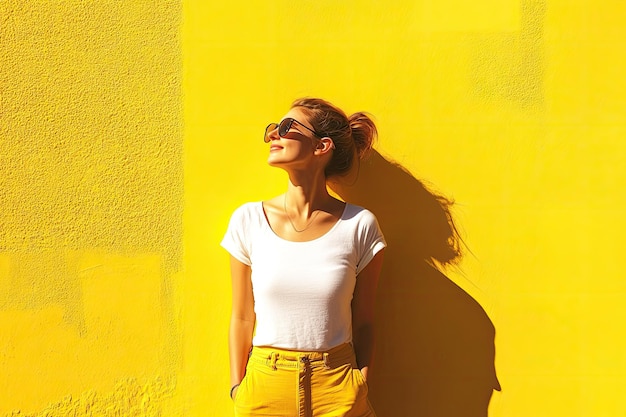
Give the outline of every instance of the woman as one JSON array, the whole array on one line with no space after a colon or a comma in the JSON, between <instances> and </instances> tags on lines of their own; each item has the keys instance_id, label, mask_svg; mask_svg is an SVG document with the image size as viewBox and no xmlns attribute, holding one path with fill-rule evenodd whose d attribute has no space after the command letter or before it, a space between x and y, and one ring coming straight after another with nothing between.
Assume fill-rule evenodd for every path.
<instances>
[{"instance_id":1,"label":"woman","mask_svg":"<svg viewBox=\"0 0 626 417\"><path fill-rule=\"evenodd\" d=\"M234 211L222 245L231 254L232 306L229 340L231 383L230 395L234 402L236 416L375 416L367 398L367 380L372 360L374 343L373 320L375 294L386 243L373 214L365 209L341 201L329 195L326 183L329 178L346 174L357 159L370 149L377 132L373 121L362 112L347 117L343 111L321 99L305 98L296 101L280 123L272 123L266 129L264 140L270 145L268 163L287 172L289 179L286 193L266 201L246 204Z\"/></svg>"}]
</instances>

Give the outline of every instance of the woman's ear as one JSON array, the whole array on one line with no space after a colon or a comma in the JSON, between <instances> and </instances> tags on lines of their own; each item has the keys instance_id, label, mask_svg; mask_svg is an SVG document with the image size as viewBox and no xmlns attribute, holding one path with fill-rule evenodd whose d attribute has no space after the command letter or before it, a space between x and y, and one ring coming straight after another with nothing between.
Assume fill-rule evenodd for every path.
<instances>
[{"instance_id":1,"label":"woman's ear","mask_svg":"<svg viewBox=\"0 0 626 417\"><path fill-rule=\"evenodd\" d=\"M335 149L335 147L334 143L332 139L328 137L324 137L320 139L320 140L317 147L317 150L320 150L322 154L323 153L329 152L331 149Z\"/></svg>"}]
</instances>

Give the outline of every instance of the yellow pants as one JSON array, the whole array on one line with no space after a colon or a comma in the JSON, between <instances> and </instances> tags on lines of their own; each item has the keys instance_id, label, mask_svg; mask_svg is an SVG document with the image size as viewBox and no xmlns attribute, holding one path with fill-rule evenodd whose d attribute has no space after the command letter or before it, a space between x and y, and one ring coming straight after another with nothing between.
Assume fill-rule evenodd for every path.
<instances>
[{"instance_id":1,"label":"yellow pants","mask_svg":"<svg viewBox=\"0 0 626 417\"><path fill-rule=\"evenodd\" d=\"M354 351L350 344L345 344L324 352L307 352L284 350L268 347L254 347L248 362L245 376L238 389L234 401L236 417L257 416L315 417L376 417L367 397L368 388L361 372L357 367Z\"/></svg>"}]
</instances>

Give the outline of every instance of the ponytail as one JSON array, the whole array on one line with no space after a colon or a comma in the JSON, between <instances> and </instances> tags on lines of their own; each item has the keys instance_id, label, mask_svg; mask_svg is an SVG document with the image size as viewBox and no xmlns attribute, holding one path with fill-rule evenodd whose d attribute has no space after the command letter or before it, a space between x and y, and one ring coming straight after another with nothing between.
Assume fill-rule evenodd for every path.
<instances>
[{"instance_id":1,"label":"ponytail","mask_svg":"<svg viewBox=\"0 0 626 417\"><path fill-rule=\"evenodd\" d=\"M352 132L353 141L354 141L358 157L363 158L372 147L374 142L377 137L377 128L369 115L363 112L357 112L349 117L349 122Z\"/></svg>"}]
</instances>

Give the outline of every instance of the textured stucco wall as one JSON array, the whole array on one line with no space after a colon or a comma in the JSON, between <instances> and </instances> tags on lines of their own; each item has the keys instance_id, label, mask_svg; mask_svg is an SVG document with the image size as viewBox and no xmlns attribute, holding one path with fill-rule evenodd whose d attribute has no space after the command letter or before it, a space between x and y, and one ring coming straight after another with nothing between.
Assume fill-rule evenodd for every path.
<instances>
[{"instance_id":1,"label":"textured stucco wall","mask_svg":"<svg viewBox=\"0 0 626 417\"><path fill-rule=\"evenodd\" d=\"M181 270L183 194L180 25L182 10L178 1L33 1L0 1L0 370L0 416L20 410L23 415L41 416L94 415L160 415L174 390L179 358L180 335L176 318L175 276Z\"/></svg>"}]
</instances>

